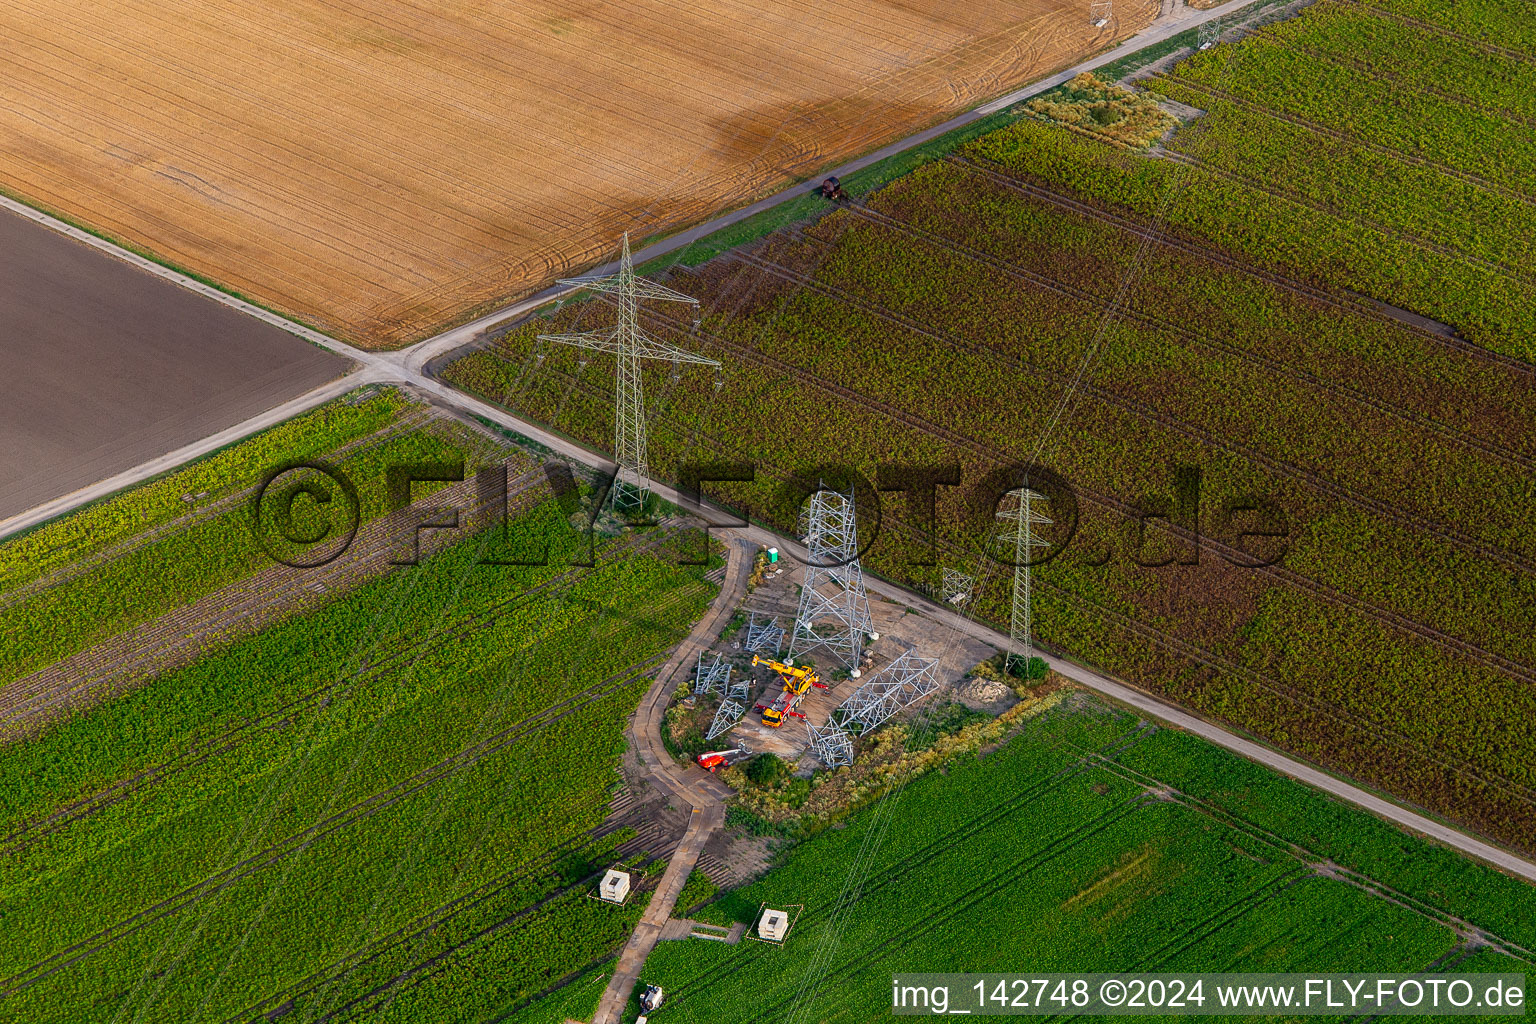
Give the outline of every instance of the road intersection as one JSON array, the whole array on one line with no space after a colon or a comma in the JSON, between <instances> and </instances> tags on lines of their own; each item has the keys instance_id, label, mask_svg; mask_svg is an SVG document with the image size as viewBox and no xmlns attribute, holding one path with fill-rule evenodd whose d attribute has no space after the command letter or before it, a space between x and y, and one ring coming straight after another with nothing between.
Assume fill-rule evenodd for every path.
<instances>
[{"instance_id":1,"label":"road intersection","mask_svg":"<svg viewBox=\"0 0 1536 1024\"><path fill-rule=\"evenodd\" d=\"M607 472L615 470L608 456L443 384L427 372L429 362L472 343L491 330L529 314L577 289L558 285L396 352L370 352L337 340L159 264L1 195L0 205L70 237L350 359L355 367L348 375L177 450L0 522L0 540L194 460L367 384L400 384L464 413L498 425L533 440L561 458ZM1473 837L1449 825L1369 791L1061 656L1046 658L1053 669L1086 688L1170 726L1179 728L1399 825L1525 879L1536 882L1536 863ZM1094 69L1227 13L1177 7L1145 32L1107 52L830 171L841 178L1063 83L1078 73ZM637 265L673 253L711 234L816 189L811 180L644 247L634 254ZM965 634L995 646L1006 646L1008 638L981 623L880 580L868 578L870 590L917 609ZM791 550L791 541L757 526L734 528L733 539ZM734 515L706 504L699 513L713 523L734 524ZM654 492L678 505L690 504L674 488L653 483ZM616 268L612 264L592 270L590 276L603 276Z\"/></svg>"}]
</instances>

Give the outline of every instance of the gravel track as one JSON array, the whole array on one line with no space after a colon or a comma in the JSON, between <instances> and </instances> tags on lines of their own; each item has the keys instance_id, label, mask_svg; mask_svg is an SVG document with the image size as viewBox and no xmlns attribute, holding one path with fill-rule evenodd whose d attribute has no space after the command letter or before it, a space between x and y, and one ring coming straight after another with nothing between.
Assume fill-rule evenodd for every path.
<instances>
[{"instance_id":1,"label":"gravel track","mask_svg":"<svg viewBox=\"0 0 1536 1024\"><path fill-rule=\"evenodd\" d=\"M1278 565L1257 567L1251 570L1315 594L1329 601L1421 638L1527 682L1536 684L1536 668L1492 651ZM846 401L871 408L893 420L972 452L995 465L1012 464L1016 456L930 422L909 412L772 357L747 346L707 333L701 335L711 344L740 358L792 376ZM1108 494L1078 487L1075 494L1102 508L1133 518L1139 513L1133 505ZM1242 565L1252 560L1246 553L1204 534L1197 537L1200 545ZM642 311L643 316L674 331L686 332L692 325L670 320L663 315ZM700 431L700 437L708 438L719 451L740 455L749 454L715 436ZM1171 520L1163 525L1171 534L1192 544L1196 537ZM570 376L572 386L594 397L605 397L606 393Z\"/></svg>"},{"instance_id":2,"label":"gravel track","mask_svg":"<svg viewBox=\"0 0 1536 1024\"><path fill-rule=\"evenodd\" d=\"M239 745L256 732L281 727L294 721L297 716L329 703L331 692L344 684L334 680L265 714L200 743L171 760L153 766L56 810L53 814L0 838L0 853L13 853L81 818L120 801L147 785L158 784ZM422 635L367 664L362 670L372 674L408 660L427 645L457 639L534 598L573 582L577 570L570 570L455 624L448 629ZM644 551L648 545L635 545L631 550Z\"/></svg>"},{"instance_id":3,"label":"gravel track","mask_svg":"<svg viewBox=\"0 0 1536 1024\"><path fill-rule=\"evenodd\" d=\"M11 607L43 590L52 589L85 574L88 570L141 549L165 537L184 532L225 512L254 495L255 485L218 496L173 519L163 522L102 548L77 557L46 574L0 594L0 610ZM329 462L341 464L423 424L431 418L430 410L417 409L372 434L356 439L324 455Z\"/></svg>"},{"instance_id":4,"label":"gravel track","mask_svg":"<svg viewBox=\"0 0 1536 1024\"><path fill-rule=\"evenodd\" d=\"M0 837L0 854L18 851L49 834L121 800L147 785L157 784L237 746L255 732L287 725L298 715L329 703L329 694L342 683L333 681L268 713L200 743L170 761L158 764L56 810L53 814ZM364 666L362 671L375 672L406 660L429 643L456 639L534 597L572 582L578 570L572 569L457 623L450 628L423 635ZM663 541L660 535L629 543L624 550L639 553L650 551Z\"/></svg>"},{"instance_id":5,"label":"gravel track","mask_svg":"<svg viewBox=\"0 0 1536 1024\"><path fill-rule=\"evenodd\" d=\"M1424 752L1422 746L1383 723L1345 710L1275 680L1260 676L1212 653L1139 621L1125 618L1126 626L1177 651L1183 656L1213 668L1236 671L1270 691L1303 704L1320 713L1390 741L1404 743L1432 763L1491 786L1516 794L1522 801L1531 802L1536 790L1496 774L1487 775L1470 765ZM1535 685L1536 672L1524 665L1360 599L1277 565L1253 570L1447 648ZM975 453L997 465L1006 464L1008 455L890 406L746 348L711 336L711 343L800 378L839 397L871 407L893 419ZM1110 510L1133 516L1135 508L1110 496L1080 489L1079 496ZM1200 545L1234 559L1245 559L1243 553L1203 535L1198 538ZM572 376L571 387L597 398L607 393ZM1170 523L1169 532L1192 544L1195 536ZM734 450L715 436L705 435L720 452ZM759 461L759 465L786 477L788 471ZM1070 594L1072 600L1083 601L1082 595Z\"/></svg>"},{"instance_id":6,"label":"gravel track","mask_svg":"<svg viewBox=\"0 0 1536 1024\"><path fill-rule=\"evenodd\" d=\"M1010 790L1010 795L965 819L954 829L926 843L876 878L866 880L861 887L861 895L868 896L892 885L897 885L932 858L972 839L987 828L1011 815L1024 806L1053 791L1068 779L1085 771L1089 765L1089 759L1085 754L1073 763L1048 774L1025 780L1016 780L1020 787ZM677 990L679 996L732 971L731 964L718 964ZM796 925L820 920L829 914L827 907L806 910ZM1111 749L1112 757L1125 737L1115 737L1100 749ZM1145 735L1138 730L1130 730L1133 736ZM1051 744L1057 748L1064 745L1061 740Z\"/></svg>"},{"instance_id":7,"label":"gravel track","mask_svg":"<svg viewBox=\"0 0 1536 1024\"><path fill-rule=\"evenodd\" d=\"M1344 880L1368 892L1397 904L1431 921L1461 933L1473 932L1506 953L1536 964L1536 951L1451 914L1377 880L1369 874L1349 869L1328 860L1312 849L1271 831L1243 816L1205 800L1183 792L1156 777L1111 760L1105 760L1099 767L1126 780L1158 791L1161 795L1216 821L1223 826L1263 842L1312 866L1316 871L1324 867L1328 876ZM1100 760L1097 756L1087 753L1096 761Z\"/></svg>"},{"instance_id":8,"label":"gravel track","mask_svg":"<svg viewBox=\"0 0 1536 1024\"><path fill-rule=\"evenodd\" d=\"M1422 743L1386 722L1339 707L1282 681L1242 665L1214 651L1117 611L1078 593L1043 580L1036 580L1035 585L1092 609L1120 626L1146 638L1196 664L1238 676L1283 700L1288 700L1352 729L1356 729L1408 749L1435 766L1452 770L1463 777L1510 794L1525 804L1536 806L1536 787L1528 786L1498 773L1479 768L1463 760L1428 751ZM961 554L960 549L941 538L928 536L904 523L895 523L889 528L918 540L938 543L954 554Z\"/></svg>"},{"instance_id":9,"label":"gravel track","mask_svg":"<svg viewBox=\"0 0 1536 1024\"><path fill-rule=\"evenodd\" d=\"M1129 816L1145 802L1134 797L1070 829L1040 849L1001 865L989 875L959 882L945 905L916 920L910 919L879 943L862 948L839 964L824 971L806 995L801 996L795 986L788 986L757 1004L752 1015L732 1024L746 1024L766 1020L796 1020L795 1006L803 1001L811 1001L840 975L864 967L883 952L961 915L975 905L1024 878L1033 870L1053 860L1070 854L1071 849ZM884 876L861 886L855 897L858 902L885 887L890 876ZM697 983L691 982L677 988L678 997L684 996ZM795 927L822 916L805 914Z\"/></svg>"}]
</instances>

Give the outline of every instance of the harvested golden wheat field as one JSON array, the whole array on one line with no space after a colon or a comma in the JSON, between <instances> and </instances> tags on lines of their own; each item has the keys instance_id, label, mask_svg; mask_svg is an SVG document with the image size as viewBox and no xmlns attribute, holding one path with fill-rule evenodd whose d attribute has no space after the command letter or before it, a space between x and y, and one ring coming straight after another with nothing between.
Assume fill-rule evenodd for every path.
<instances>
[{"instance_id":1,"label":"harvested golden wheat field","mask_svg":"<svg viewBox=\"0 0 1536 1024\"><path fill-rule=\"evenodd\" d=\"M243 0L10 0L0 7L0 186L370 349L409 342L601 257L626 228L644 236L700 219L1067 64L1149 24L1159 0L1116 3L1117 20L1101 31L1088 25L1087 0L854 0L710 0L706 3L451 0L447 2Z\"/></svg>"}]
</instances>

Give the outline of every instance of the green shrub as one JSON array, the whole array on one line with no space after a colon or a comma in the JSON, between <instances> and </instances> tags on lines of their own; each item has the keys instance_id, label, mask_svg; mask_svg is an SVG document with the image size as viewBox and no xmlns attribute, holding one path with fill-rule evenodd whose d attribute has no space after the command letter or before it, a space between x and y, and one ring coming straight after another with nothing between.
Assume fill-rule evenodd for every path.
<instances>
[{"instance_id":1,"label":"green shrub","mask_svg":"<svg viewBox=\"0 0 1536 1024\"><path fill-rule=\"evenodd\" d=\"M762 788L776 788L792 773L788 764L776 755L769 753L764 753L753 758L743 766L743 772L750 781Z\"/></svg>"},{"instance_id":2,"label":"green shrub","mask_svg":"<svg viewBox=\"0 0 1536 1024\"><path fill-rule=\"evenodd\" d=\"M912 728L905 748L910 751L919 751L931 748L940 738L957 733L973 723L987 720L993 717L983 712L976 711L959 702L949 702L929 712L926 727Z\"/></svg>"}]
</instances>

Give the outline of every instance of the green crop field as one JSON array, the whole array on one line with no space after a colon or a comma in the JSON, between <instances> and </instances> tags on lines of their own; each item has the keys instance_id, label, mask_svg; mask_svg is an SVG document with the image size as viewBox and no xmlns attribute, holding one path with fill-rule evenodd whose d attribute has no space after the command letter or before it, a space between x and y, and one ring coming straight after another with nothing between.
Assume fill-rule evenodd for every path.
<instances>
[{"instance_id":1,"label":"green crop field","mask_svg":"<svg viewBox=\"0 0 1536 1024\"><path fill-rule=\"evenodd\" d=\"M755 922L760 905L805 907L782 948L748 939L733 947L698 940L660 944L647 961L643 979L667 991L666 1019L679 1023L889 1019L892 974L910 972L1270 972L1335 970L1346 963L1361 971L1531 970L1536 962L1536 896L1529 887L1458 858L1183 734L1150 729L1134 717L1082 702L1034 720L1012 742L982 758L966 754L913 781L893 799L797 845L761 881L726 894L695 917ZM1466 944L1462 923L1483 930L1489 945Z\"/></svg>"},{"instance_id":2,"label":"green crop field","mask_svg":"<svg viewBox=\"0 0 1536 1024\"><path fill-rule=\"evenodd\" d=\"M401 567L0 751L0 1000L7 1020L247 1020L267 1014L289 1021L487 1019L516 1008L568 975L613 954L644 908L644 892L619 910L585 896L627 832L603 833L626 722L654 671L716 592L698 568L678 566L681 541L656 530L605 544L593 569L570 567L586 546L554 502L545 501L515 521L514 540L551 551L548 567L480 565L496 535L488 531L459 541L415 566Z\"/></svg>"},{"instance_id":3,"label":"green crop field","mask_svg":"<svg viewBox=\"0 0 1536 1024\"><path fill-rule=\"evenodd\" d=\"M780 488L844 462L873 482L880 464L959 465L963 486L939 488L936 517L887 492L865 567L918 587L937 583L937 562L982 574L975 608L996 623L1007 622L1008 574L981 550L992 520L978 485L1002 466L1034 460L1063 475L1076 495L1077 531L1055 560L1036 571L1036 635L1082 660L1528 851L1536 850L1536 518L1536 371L1527 361L1531 296L1463 254L1474 242L1486 263L1525 273L1536 208L1523 200L1519 151L1474 183L1463 165L1408 145L1401 125L1419 123L1443 97L1350 104L1337 90L1375 88L1373 75L1351 74L1318 95L1282 86L1274 61L1301 61L1347 30L1391 52L1371 68L1442 59L1521 63L1464 37L1477 19L1508 19L1512 41L1526 16L1491 2L1456 8L1440 29L1404 0L1380 7L1325 0L1296 18L1178 64L1151 83L1209 111L1145 156L1028 119L980 136L847 207L692 267L671 267L668 283L702 300L702 330L652 309L642 316L653 333L723 360L723 388L702 374L649 375L652 466L669 478L686 462L751 461L758 484L714 486L715 494L785 531L797 521ZM583 370L569 351L539 351L537 332L609 324L612 308L593 300L521 327L445 369L451 383L600 447L611 437L610 363ZM1396 178L1350 177L1343 164L1311 172L1316 186L1396 220L1400 234L1360 233L1355 215L1321 200L1289 204L1206 168L1227 146L1329 156L1347 129L1372 139L1350 151L1377 162L1398 146ZM1370 303L1351 288L1450 322L1462 338ZM1306 107L1316 122L1254 122L1262 96L1279 109ZM1434 227L1468 187L1479 195L1476 219ZM1242 104L1193 96L1199 82L1216 81ZM1504 110L1517 97L1461 83ZM1397 43L1407 30L1428 39L1419 52ZM1432 173L1443 189L1418 188L1408 177ZM1280 530L1283 545L1244 532Z\"/></svg>"},{"instance_id":4,"label":"green crop field","mask_svg":"<svg viewBox=\"0 0 1536 1024\"><path fill-rule=\"evenodd\" d=\"M1528 131L1536 105L1536 20L1528 6L1490 1L1434 5L1417 0L1321 0L1292 20L1276 23L1232 46L1219 47L1182 62L1145 83L1152 90L1206 112L1171 138L1172 159L1133 159L1077 140L1026 132L986 153L1011 169L1066 187L1081 196L1116 203L1201 234L1267 265L1281 267L1442 320L1473 342L1526 361L1536 358L1536 279L1536 150Z\"/></svg>"},{"instance_id":5,"label":"green crop field","mask_svg":"<svg viewBox=\"0 0 1536 1024\"><path fill-rule=\"evenodd\" d=\"M517 451L434 415L392 388L339 400L257 435L165 477L127 491L0 544L0 685L11 684L103 641L147 629L141 648L151 650L166 631L149 629L156 621L223 592L231 621L242 617L235 611L253 595L235 585L278 567L251 527L251 503L264 475L287 463L319 461L333 466L356 486L358 527L364 528L388 512L387 473L390 466L423 463L462 463L467 478L483 465L507 463L510 478L528 473L534 462ZM336 495L336 513L317 502L294 502L293 536L313 527L341 526L344 496ZM8 701L5 732L15 729L20 711ZM412 496L419 499L438 484L418 485ZM207 636L207 649L223 642L218 635Z\"/></svg>"}]
</instances>

